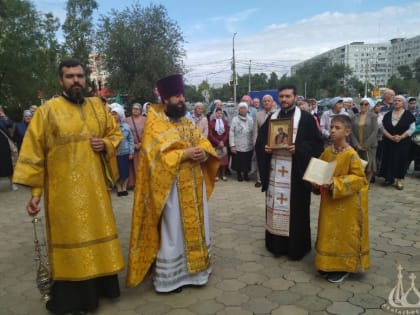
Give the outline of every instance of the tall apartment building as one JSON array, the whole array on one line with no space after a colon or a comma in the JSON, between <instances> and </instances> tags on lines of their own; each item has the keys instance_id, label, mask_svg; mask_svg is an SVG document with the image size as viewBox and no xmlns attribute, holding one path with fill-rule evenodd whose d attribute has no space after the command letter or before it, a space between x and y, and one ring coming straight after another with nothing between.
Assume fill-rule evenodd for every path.
<instances>
[{"instance_id":1,"label":"tall apartment building","mask_svg":"<svg viewBox=\"0 0 420 315\"><path fill-rule=\"evenodd\" d=\"M389 43L369 44L362 42L354 42L328 51L297 64L291 67L291 74L294 75L298 69L308 63L314 62L322 58L328 58L334 64L340 64L347 65L352 71L352 76L354 76L363 82L367 82L378 88L385 87L387 82L392 75L399 76L398 67L402 65L408 65L413 70L416 59L420 57L420 35L409 39L399 38L392 39ZM344 85L347 78L343 78L341 83Z\"/></svg>"},{"instance_id":2,"label":"tall apartment building","mask_svg":"<svg viewBox=\"0 0 420 315\"><path fill-rule=\"evenodd\" d=\"M402 65L408 65L413 71L415 62L420 56L420 35L409 39L397 38L391 40L391 53L390 51L391 58L391 62L393 66L393 74L398 74L397 68Z\"/></svg>"}]
</instances>

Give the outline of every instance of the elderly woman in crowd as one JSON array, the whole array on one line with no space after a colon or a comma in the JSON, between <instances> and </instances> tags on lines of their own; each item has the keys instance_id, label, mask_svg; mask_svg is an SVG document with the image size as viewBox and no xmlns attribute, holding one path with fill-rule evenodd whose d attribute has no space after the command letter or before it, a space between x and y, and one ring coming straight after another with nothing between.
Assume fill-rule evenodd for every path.
<instances>
[{"instance_id":1,"label":"elderly woman in crowd","mask_svg":"<svg viewBox=\"0 0 420 315\"><path fill-rule=\"evenodd\" d=\"M223 109L223 104L221 100L219 99L215 99L217 100L214 100L210 107L210 109L206 117L208 118L208 121L215 119L215 112L217 108L218 108L222 109L222 113L223 119L225 119L230 125L230 117L228 113L228 112Z\"/></svg>"},{"instance_id":2,"label":"elderly woman in crowd","mask_svg":"<svg viewBox=\"0 0 420 315\"><path fill-rule=\"evenodd\" d=\"M32 118L33 114L31 110L25 110L24 109L22 122L16 124L13 136L13 140L16 142L19 152L21 147L21 146L26 130L27 129Z\"/></svg>"},{"instance_id":3,"label":"elderly woman in crowd","mask_svg":"<svg viewBox=\"0 0 420 315\"><path fill-rule=\"evenodd\" d=\"M353 99L350 97L344 97L343 100L343 110L347 113L350 118L350 119L354 119L353 118L358 111L357 112L357 108L353 107Z\"/></svg>"},{"instance_id":4,"label":"elderly woman in crowd","mask_svg":"<svg viewBox=\"0 0 420 315\"><path fill-rule=\"evenodd\" d=\"M207 119L205 115L204 114L204 106L202 102L196 102L194 106L194 110L192 116L192 121L195 126L201 131L206 138L208 137L209 129L209 124Z\"/></svg>"},{"instance_id":5,"label":"elderly woman in crowd","mask_svg":"<svg viewBox=\"0 0 420 315\"><path fill-rule=\"evenodd\" d=\"M340 97L335 97L330 100L331 109L328 110L323 113L320 119L320 129L322 137L324 141L324 146L326 147L330 145L331 145L330 132L330 126L332 117L333 117L337 115L347 115L348 117L348 113L343 109L343 99Z\"/></svg>"},{"instance_id":6,"label":"elderly woman in crowd","mask_svg":"<svg viewBox=\"0 0 420 315\"><path fill-rule=\"evenodd\" d=\"M224 181L228 180L225 175L228 164L228 157L227 153L228 145L229 133L229 129L228 122L223 117L223 113L221 108L217 108L215 111L215 119L211 120L209 124L209 131L208 138L211 143L215 149L217 154L220 159L220 167L216 178L216 182L220 178Z\"/></svg>"},{"instance_id":7,"label":"elderly woman in crowd","mask_svg":"<svg viewBox=\"0 0 420 315\"><path fill-rule=\"evenodd\" d=\"M304 100L299 100L297 101L297 105L301 110L305 111L310 112L310 107L308 103Z\"/></svg>"},{"instance_id":8,"label":"elderly woman in crowd","mask_svg":"<svg viewBox=\"0 0 420 315\"><path fill-rule=\"evenodd\" d=\"M403 107L407 104L405 97L401 95L398 95L394 97L393 109L385 114L382 121L383 127L383 154L380 175L385 178L385 185L391 185L395 183L397 190L403 190L403 182L407 169L407 162L409 154L411 142L410 136L412 135L415 130L415 117L407 110Z\"/></svg>"},{"instance_id":9,"label":"elderly woman in crowd","mask_svg":"<svg viewBox=\"0 0 420 315\"><path fill-rule=\"evenodd\" d=\"M117 196L128 196L127 187L129 173L129 161L133 160L134 150L134 140L129 125L125 121L125 116L124 109L120 104L115 103L111 105L111 113L119 127L123 136L122 140L118 146L117 155L117 159L119 175L119 178L116 184L117 192Z\"/></svg>"},{"instance_id":10,"label":"elderly woman in crowd","mask_svg":"<svg viewBox=\"0 0 420 315\"><path fill-rule=\"evenodd\" d=\"M352 127L351 142L353 146L358 153L361 159L366 160L368 163L365 170L367 180L369 183L376 169L376 158L377 138L378 126L377 117L374 113L370 111L370 103L368 99L363 98L360 103L360 112L354 115L352 119Z\"/></svg>"},{"instance_id":11,"label":"elderly woman in crowd","mask_svg":"<svg viewBox=\"0 0 420 315\"><path fill-rule=\"evenodd\" d=\"M134 153L132 161L129 164L129 176L127 185L128 189L133 189L135 185L135 180L137 172L138 160L138 156L141 145L143 132L145 124L146 118L142 114L142 106L138 103L134 103L132 106L132 115L126 118L125 121L129 126L132 134L134 138Z\"/></svg>"},{"instance_id":12,"label":"elderly woman in crowd","mask_svg":"<svg viewBox=\"0 0 420 315\"><path fill-rule=\"evenodd\" d=\"M253 152L253 119L248 113L248 104L242 101L238 106L238 115L233 118L231 124L229 134L229 140L230 150L232 154L232 169L236 171L238 181L249 180L248 174L251 169L251 163Z\"/></svg>"}]
</instances>

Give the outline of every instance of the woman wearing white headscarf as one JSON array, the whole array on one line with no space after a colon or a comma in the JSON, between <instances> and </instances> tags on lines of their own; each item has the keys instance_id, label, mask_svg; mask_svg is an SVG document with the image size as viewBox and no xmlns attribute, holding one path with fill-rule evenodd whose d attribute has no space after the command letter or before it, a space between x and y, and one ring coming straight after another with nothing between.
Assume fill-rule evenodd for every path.
<instances>
[{"instance_id":1,"label":"woman wearing white headscarf","mask_svg":"<svg viewBox=\"0 0 420 315\"><path fill-rule=\"evenodd\" d=\"M237 172L238 181L249 180L248 174L251 169L251 163L253 152L253 119L248 113L248 104L242 101L238 106L238 115L233 118L231 124L229 134L229 143L232 156L232 169Z\"/></svg>"},{"instance_id":2,"label":"woman wearing white headscarf","mask_svg":"<svg viewBox=\"0 0 420 315\"><path fill-rule=\"evenodd\" d=\"M227 156L229 133L229 129L228 122L223 117L223 112L221 108L217 108L215 111L215 118L209 122L209 131L208 138L211 143L215 149L217 154L220 159L220 165L216 181L220 178L224 181L228 180L225 175L228 164L228 154Z\"/></svg>"},{"instance_id":3,"label":"woman wearing white headscarf","mask_svg":"<svg viewBox=\"0 0 420 315\"><path fill-rule=\"evenodd\" d=\"M394 97L393 109L385 114L382 122L383 126L383 154L381 166L380 176L385 178L385 185L391 185L395 183L397 190L403 190L403 182L407 169L407 164L411 142L411 136L415 130L415 118L412 113L405 109L407 102L404 96L398 95Z\"/></svg>"},{"instance_id":4,"label":"woman wearing white headscarf","mask_svg":"<svg viewBox=\"0 0 420 315\"><path fill-rule=\"evenodd\" d=\"M151 103L149 102L145 102L143 105L143 107L142 116L146 117L147 115L147 111L150 104L151 106Z\"/></svg>"}]
</instances>

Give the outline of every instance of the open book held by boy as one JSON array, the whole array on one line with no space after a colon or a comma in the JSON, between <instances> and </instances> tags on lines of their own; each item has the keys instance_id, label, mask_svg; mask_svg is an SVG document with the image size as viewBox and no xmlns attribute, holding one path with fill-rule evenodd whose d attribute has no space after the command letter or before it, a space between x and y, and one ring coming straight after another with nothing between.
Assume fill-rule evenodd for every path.
<instances>
[{"instance_id":1,"label":"open book held by boy","mask_svg":"<svg viewBox=\"0 0 420 315\"><path fill-rule=\"evenodd\" d=\"M351 134L351 121L347 116L337 115L332 118L331 125L331 135L332 145L325 148L319 159L326 162L324 173L329 171L332 175L320 175L320 182L315 178L322 171L312 172L315 176L308 179L312 185L314 193L321 194L321 200L318 223L315 264L321 275L326 276L327 280L334 283L342 282L351 273L367 270L370 266L368 216L368 183L365 176L363 164L356 151L347 143L346 138ZM315 163L312 167L320 166Z\"/></svg>"}]
</instances>

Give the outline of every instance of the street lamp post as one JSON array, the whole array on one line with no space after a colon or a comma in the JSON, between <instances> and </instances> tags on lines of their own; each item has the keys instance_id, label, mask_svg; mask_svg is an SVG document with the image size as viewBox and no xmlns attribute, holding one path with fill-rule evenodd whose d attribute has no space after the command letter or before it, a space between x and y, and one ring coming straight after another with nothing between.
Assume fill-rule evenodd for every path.
<instances>
[{"instance_id":1,"label":"street lamp post","mask_svg":"<svg viewBox=\"0 0 420 315\"><path fill-rule=\"evenodd\" d=\"M249 60L249 68L248 83L248 93L251 92L251 60Z\"/></svg>"},{"instance_id":2,"label":"street lamp post","mask_svg":"<svg viewBox=\"0 0 420 315\"><path fill-rule=\"evenodd\" d=\"M368 59L366 59L367 61L366 60L365 73L365 83L364 98L367 98L368 90L367 92L368 88L368 68L369 66Z\"/></svg>"},{"instance_id":3,"label":"street lamp post","mask_svg":"<svg viewBox=\"0 0 420 315\"><path fill-rule=\"evenodd\" d=\"M236 84L237 86L236 77L236 69L235 56L235 52L234 43L235 37L237 33L235 32L233 36L232 44L233 50L232 66L233 74L233 102L235 106L236 104Z\"/></svg>"}]
</instances>

